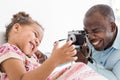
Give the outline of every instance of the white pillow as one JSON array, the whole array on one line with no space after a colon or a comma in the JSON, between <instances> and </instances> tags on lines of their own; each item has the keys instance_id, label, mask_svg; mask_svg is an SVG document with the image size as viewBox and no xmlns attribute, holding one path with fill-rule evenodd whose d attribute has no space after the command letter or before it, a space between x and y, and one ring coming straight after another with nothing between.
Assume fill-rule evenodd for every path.
<instances>
[{"instance_id":1,"label":"white pillow","mask_svg":"<svg viewBox=\"0 0 120 80\"><path fill-rule=\"evenodd\" d=\"M5 31L0 30L0 45L1 45L6 42L5 39Z\"/></svg>"}]
</instances>

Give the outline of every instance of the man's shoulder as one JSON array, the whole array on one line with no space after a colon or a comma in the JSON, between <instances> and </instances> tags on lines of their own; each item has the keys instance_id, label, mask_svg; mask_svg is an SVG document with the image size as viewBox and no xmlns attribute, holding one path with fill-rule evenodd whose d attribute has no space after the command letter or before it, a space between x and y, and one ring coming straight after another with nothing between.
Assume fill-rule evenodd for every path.
<instances>
[{"instance_id":1,"label":"man's shoulder","mask_svg":"<svg viewBox=\"0 0 120 80\"><path fill-rule=\"evenodd\" d=\"M114 62L114 64L120 60L120 49L117 49L113 51L108 58L109 62Z\"/></svg>"},{"instance_id":2,"label":"man's shoulder","mask_svg":"<svg viewBox=\"0 0 120 80\"><path fill-rule=\"evenodd\" d=\"M116 38L114 41L113 45L111 46L117 49L120 49L120 30L118 26L118 30Z\"/></svg>"}]
</instances>

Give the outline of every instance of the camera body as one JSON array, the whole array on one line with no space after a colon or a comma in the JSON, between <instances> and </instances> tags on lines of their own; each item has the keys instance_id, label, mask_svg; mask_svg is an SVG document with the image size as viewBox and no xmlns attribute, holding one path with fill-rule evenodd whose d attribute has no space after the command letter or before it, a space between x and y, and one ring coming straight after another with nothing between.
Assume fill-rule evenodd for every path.
<instances>
[{"instance_id":1,"label":"camera body","mask_svg":"<svg viewBox=\"0 0 120 80\"><path fill-rule=\"evenodd\" d=\"M77 50L78 50L78 54L80 50L80 52L83 58L80 57L79 54L77 55L79 60L80 59L80 60L77 61L81 61L81 60L84 60L83 58L86 58L85 60L87 60L90 61L91 63L93 63L93 61L91 57L92 53L91 47L89 46L88 41L86 37L87 37L87 35L86 32L84 30L77 30L75 31L74 29L73 31L68 31L68 40L71 40L73 43L72 44L74 44ZM86 49L82 49L82 46L84 43L87 43L87 45L86 45ZM86 63L86 61L83 61L84 63ZM85 51L84 51L85 50ZM84 56L84 57L83 56ZM80 58L81 58L81 59Z\"/></svg>"},{"instance_id":2,"label":"camera body","mask_svg":"<svg viewBox=\"0 0 120 80\"><path fill-rule=\"evenodd\" d=\"M85 42L86 44L86 34L84 30L75 30L77 31L74 30L72 31L68 31L68 40L71 40L72 41L74 45L80 46L84 44Z\"/></svg>"}]
</instances>

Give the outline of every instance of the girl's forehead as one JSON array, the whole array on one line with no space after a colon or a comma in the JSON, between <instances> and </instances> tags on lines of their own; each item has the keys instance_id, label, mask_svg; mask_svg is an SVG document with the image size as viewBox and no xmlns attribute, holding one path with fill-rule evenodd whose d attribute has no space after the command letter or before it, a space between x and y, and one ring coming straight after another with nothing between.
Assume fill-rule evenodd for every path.
<instances>
[{"instance_id":1,"label":"girl's forehead","mask_svg":"<svg viewBox=\"0 0 120 80\"><path fill-rule=\"evenodd\" d=\"M40 27L42 26L36 25L35 24L33 28L34 30L38 35L38 36L40 39L41 40L44 34L44 30Z\"/></svg>"},{"instance_id":2,"label":"girl's forehead","mask_svg":"<svg viewBox=\"0 0 120 80\"><path fill-rule=\"evenodd\" d=\"M43 32L43 30L41 26L37 24L32 24L31 27L35 30L39 32Z\"/></svg>"}]
</instances>

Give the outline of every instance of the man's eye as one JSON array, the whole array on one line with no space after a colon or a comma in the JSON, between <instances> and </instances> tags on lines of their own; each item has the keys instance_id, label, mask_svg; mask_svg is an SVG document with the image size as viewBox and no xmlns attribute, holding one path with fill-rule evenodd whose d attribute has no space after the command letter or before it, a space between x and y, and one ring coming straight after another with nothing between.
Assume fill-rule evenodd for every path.
<instances>
[{"instance_id":1,"label":"man's eye","mask_svg":"<svg viewBox=\"0 0 120 80\"><path fill-rule=\"evenodd\" d=\"M90 34L90 32L86 31L86 34Z\"/></svg>"},{"instance_id":2,"label":"man's eye","mask_svg":"<svg viewBox=\"0 0 120 80\"><path fill-rule=\"evenodd\" d=\"M97 33L102 32L100 30L96 30L92 33Z\"/></svg>"},{"instance_id":3,"label":"man's eye","mask_svg":"<svg viewBox=\"0 0 120 80\"><path fill-rule=\"evenodd\" d=\"M95 33L100 33L105 31L101 29L100 29L93 31Z\"/></svg>"}]
</instances>

